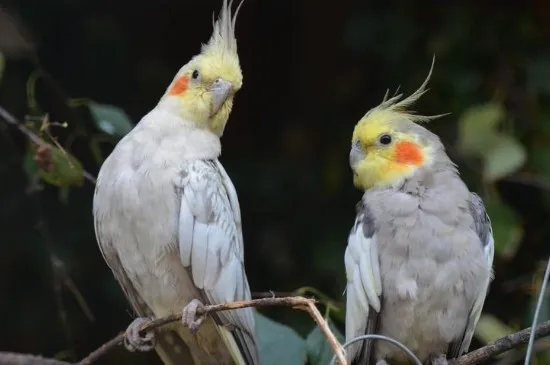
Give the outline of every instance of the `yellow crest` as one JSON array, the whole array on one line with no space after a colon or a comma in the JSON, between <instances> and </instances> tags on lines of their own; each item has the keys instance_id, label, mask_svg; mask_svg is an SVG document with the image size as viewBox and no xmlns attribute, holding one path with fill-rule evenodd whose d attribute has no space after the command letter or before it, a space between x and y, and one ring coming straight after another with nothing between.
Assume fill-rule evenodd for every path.
<instances>
[{"instance_id":1,"label":"yellow crest","mask_svg":"<svg viewBox=\"0 0 550 365\"><path fill-rule=\"evenodd\" d=\"M402 100L403 94L397 94L399 87L396 91L396 94L392 97L388 99L389 90L387 90L385 95L381 104L368 111L362 119L363 122L375 121L383 123L392 119L397 116L404 117L413 122L417 123L426 122L446 115L448 114L443 114L432 116L415 115L413 111L406 110L424 94L429 90L426 87L432 74L435 60L435 56L434 54L429 72L426 78L419 88L414 93Z\"/></svg>"},{"instance_id":2,"label":"yellow crest","mask_svg":"<svg viewBox=\"0 0 550 365\"><path fill-rule=\"evenodd\" d=\"M244 0L241 1L233 15L231 11L233 0L228 3L227 0L224 0L220 14L215 22L213 18L213 32L208 42L202 46L201 53L207 57L214 57L228 62L240 70L239 60L237 50L237 41L235 35L235 26L237 17Z\"/></svg>"}]
</instances>

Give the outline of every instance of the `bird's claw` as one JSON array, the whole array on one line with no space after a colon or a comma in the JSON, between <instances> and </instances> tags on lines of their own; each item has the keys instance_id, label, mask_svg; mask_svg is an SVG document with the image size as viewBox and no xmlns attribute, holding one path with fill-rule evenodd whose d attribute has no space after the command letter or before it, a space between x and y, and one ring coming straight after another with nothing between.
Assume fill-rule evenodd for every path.
<instances>
[{"instance_id":1,"label":"bird's claw","mask_svg":"<svg viewBox=\"0 0 550 365\"><path fill-rule=\"evenodd\" d=\"M197 314L197 310L205 308L204 307L203 303L197 299L193 299L187 306L183 308L182 315L182 322L184 326L188 327L192 334L196 333L204 321L206 316L203 314Z\"/></svg>"},{"instance_id":2,"label":"bird's claw","mask_svg":"<svg viewBox=\"0 0 550 365\"><path fill-rule=\"evenodd\" d=\"M125 332L124 345L127 350L132 352L136 351L149 351L153 349L155 345L156 341L154 331L152 330L149 331L143 336L139 333L142 326L147 323L151 322L152 318L145 318L141 317L135 319L128 327Z\"/></svg>"},{"instance_id":3,"label":"bird's claw","mask_svg":"<svg viewBox=\"0 0 550 365\"><path fill-rule=\"evenodd\" d=\"M429 361L431 365L448 365L448 362L446 357L445 354L439 353L433 353L435 354L431 354L429 358L430 361Z\"/></svg>"}]
</instances>

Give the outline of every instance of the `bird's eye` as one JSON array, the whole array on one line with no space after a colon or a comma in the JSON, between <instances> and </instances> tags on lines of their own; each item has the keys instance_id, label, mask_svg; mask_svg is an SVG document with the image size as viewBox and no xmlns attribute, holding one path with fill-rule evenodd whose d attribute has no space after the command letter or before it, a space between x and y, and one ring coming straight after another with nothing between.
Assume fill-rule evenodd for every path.
<instances>
[{"instance_id":1,"label":"bird's eye","mask_svg":"<svg viewBox=\"0 0 550 365\"><path fill-rule=\"evenodd\" d=\"M192 74L192 78L195 79L197 79L199 76L199 72L198 70L194 70Z\"/></svg>"},{"instance_id":2,"label":"bird's eye","mask_svg":"<svg viewBox=\"0 0 550 365\"><path fill-rule=\"evenodd\" d=\"M384 145L387 145L391 143L392 141L392 137L386 133L379 138L380 143Z\"/></svg>"}]
</instances>

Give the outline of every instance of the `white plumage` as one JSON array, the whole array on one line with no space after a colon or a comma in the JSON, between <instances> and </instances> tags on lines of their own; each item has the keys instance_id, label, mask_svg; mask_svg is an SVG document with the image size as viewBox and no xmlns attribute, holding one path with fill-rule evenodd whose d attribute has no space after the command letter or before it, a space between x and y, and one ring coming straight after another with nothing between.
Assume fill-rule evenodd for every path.
<instances>
[{"instance_id":1,"label":"white plumage","mask_svg":"<svg viewBox=\"0 0 550 365\"><path fill-rule=\"evenodd\" d=\"M160 105L143 118L135 128L121 140L102 166L98 179L94 201L94 212L96 233L103 256L117 278L136 312L141 316L153 315L159 317L178 312L193 299L199 299L206 303L214 303L250 299L250 291L244 268L243 245L240 210L234 186L217 158L221 150L219 137L205 129L196 128ZM254 339L254 320L252 308L218 313L214 319L208 319L194 336L179 323L170 327L184 342L196 363L209 364L258 364L257 351ZM159 337L157 349L167 364L174 345L173 337L165 343Z\"/></svg>"}]
</instances>

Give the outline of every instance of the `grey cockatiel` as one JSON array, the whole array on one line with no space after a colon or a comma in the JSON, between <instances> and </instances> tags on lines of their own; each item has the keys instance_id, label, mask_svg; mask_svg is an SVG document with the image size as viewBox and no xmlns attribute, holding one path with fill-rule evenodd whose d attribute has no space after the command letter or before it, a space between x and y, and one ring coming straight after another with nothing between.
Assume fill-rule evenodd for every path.
<instances>
[{"instance_id":1,"label":"grey cockatiel","mask_svg":"<svg viewBox=\"0 0 550 365\"><path fill-rule=\"evenodd\" d=\"M94 198L95 231L101 251L136 313L141 317L150 316L160 317L179 312L195 298L207 304L251 299L250 290L244 268L244 256L240 209L235 188L218 159L221 152L220 139L232 108L233 97L243 84L234 31L236 16L232 17L229 3L225 1L209 42L203 46L201 52L180 69L156 107L143 118L132 131L121 140L101 167ZM138 318L127 330L128 347L146 350L156 344L155 349L166 364L226 364L259 365L256 343L253 310L249 308L217 313L203 322L193 317L199 303L194 301L183 311L184 322L191 330L178 322L160 330L154 338L151 333L143 338L138 335L139 325L145 320Z\"/></svg>"},{"instance_id":2,"label":"grey cockatiel","mask_svg":"<svg viewBox=\"0 0 550 365\"><path fill-rule=\"evenodd\" d=\"M480 197L470 192L460 178L456 167L446 154L440 139L417 123L436 117L424 117L407 112L406 108L425 92L428 77L422 86L408 98L401 100L401 94L393 97L368 112L357 124L353 133L350 162L354 175L354 184L365 192L357 207L357 218L349 236L345 257L347 279L346 296L346 342L363 334L375 333L389 336L401 342L414 352L423 362L430 358L435 361L445 362L443 356L455 358L468 350L491 281L494 246L490 221ZM372 364L376 362L394 364L408 361L407 354L391 343L373 340L354 344L348 348L348 360L354 364Z\"/></svg>"}]
</instances>

